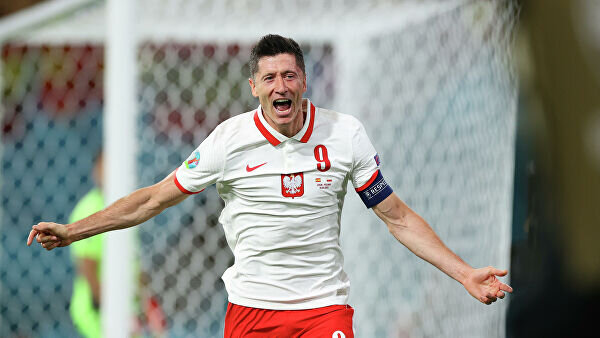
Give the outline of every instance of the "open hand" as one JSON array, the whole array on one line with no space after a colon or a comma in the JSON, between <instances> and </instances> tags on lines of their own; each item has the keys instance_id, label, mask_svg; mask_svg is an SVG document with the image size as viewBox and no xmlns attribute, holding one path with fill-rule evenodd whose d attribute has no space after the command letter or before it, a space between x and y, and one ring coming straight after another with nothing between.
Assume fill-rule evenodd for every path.
<instances>
[{"instance_id":1,"label":"open hand","mask_svg":"<svg viewBox=\"0 0 600 338\"><path fill-rule=\"evenodd\" d=\"M510 286L504 283L500 282L496 276L504 276L508 274L507 270L500 270L490 266L489 267L481 268L472 270L470 274L466 277L463 284L467 291L474 297L483 303L488 304L495 302L498 298L503 299L505 296L505 292L512 292L513 290Z\"/></svg>"},{"instance_id":2,"label":"open hand","mask_svg":"<svg viewBox=\"0 0 600 338\"><path fill-rule=\"evenodd\" d=\"M61 247L69 245L72 241L67 238L67 230L66 226L61 224L48 222L41 222L36 225L32 226L32 229L29 234L27 241L27 245L30 246L35 239L41 246L47 250L51 250L57 247Z\"/></svg>"}]
</instances>

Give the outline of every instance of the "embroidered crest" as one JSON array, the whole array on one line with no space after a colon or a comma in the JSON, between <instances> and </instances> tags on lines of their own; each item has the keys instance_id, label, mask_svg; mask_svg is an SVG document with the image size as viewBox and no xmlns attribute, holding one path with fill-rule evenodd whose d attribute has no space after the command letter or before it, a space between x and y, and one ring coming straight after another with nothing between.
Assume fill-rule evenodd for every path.
<instances>
[{"instance_id":1,"label":"embroidered crest","mask_svg":"<svg viewBox=\"0 0 600 338\"><path fill-rule=\"evenodd\" d=\"M282 195L285 197L299 197L303 195L304 191L304 186L303 173L296 173L292 174L282 174L281 179Z\"/></svg>"}]
</instances>

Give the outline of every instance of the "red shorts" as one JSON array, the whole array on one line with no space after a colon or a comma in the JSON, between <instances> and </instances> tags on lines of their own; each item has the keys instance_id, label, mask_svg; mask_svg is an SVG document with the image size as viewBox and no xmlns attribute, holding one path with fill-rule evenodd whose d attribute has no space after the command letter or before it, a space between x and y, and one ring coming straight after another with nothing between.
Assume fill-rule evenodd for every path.
<instances>
[{"instance_id":1,"label":"red shorts","mask_svg":"<svg viewBox=\"0 0 600 338\"><path fill-rule=\"evenodd\" d=\"M354 311L350 305L335 305L313 309L303 310L270 310L247 307L229 303L225 319L224 338L258 338L266 337L273 338L278 337L283 338L298 337L309 338L314 337L337 338L353 338L352 319Z\"/></svg>"}]
</instances>

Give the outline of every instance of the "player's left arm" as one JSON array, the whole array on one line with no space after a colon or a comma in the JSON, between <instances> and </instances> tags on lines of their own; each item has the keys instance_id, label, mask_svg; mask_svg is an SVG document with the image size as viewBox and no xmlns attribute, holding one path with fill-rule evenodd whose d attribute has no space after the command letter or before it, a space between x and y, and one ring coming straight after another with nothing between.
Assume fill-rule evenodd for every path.
<instances>
[{"instance_id":1,"label":"player's left arm","mask_svg":"<svg viewBox=\"0 0 600 338\"><path fill-rule=\"evenodd\" d=\"M490 304L498 299L504 298L506 292L512 292L512 288L498 280L496 276L505 276L508 271L497 269L491 266L477 269L471 267L445 245L425 220L405 204L395 193L391 193L388 197L373 207L374 212L387 225L389 230L394 237L416 255L430 263L463 285L473 297L486 304Z\"/></svg>"}]
</instances>

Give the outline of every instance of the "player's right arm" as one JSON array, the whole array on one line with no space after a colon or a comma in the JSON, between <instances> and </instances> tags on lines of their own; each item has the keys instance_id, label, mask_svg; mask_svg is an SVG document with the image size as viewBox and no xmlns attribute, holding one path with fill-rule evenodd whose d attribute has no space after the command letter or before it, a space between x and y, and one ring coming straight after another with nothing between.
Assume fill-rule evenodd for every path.
<instances>
[{"instance_id":1,"label":"player's right arm","mask_svg":"<svg viewBox=\"0 0 600 338\"><path fill-rule=\"evenodd\" d=\"M30 246L34 239L48 250L69 245L73 242L101 233L109 231L128 228L142 223L158 214L167 208L183 201L189 195L182 192L177 186L174 179L175 171L161 181L151 186L139 189L115 202L106 208L85 218L73 223L65 225L48 222L41 222L33 226L26 243Z\"/></svg>"}]
</instances>

